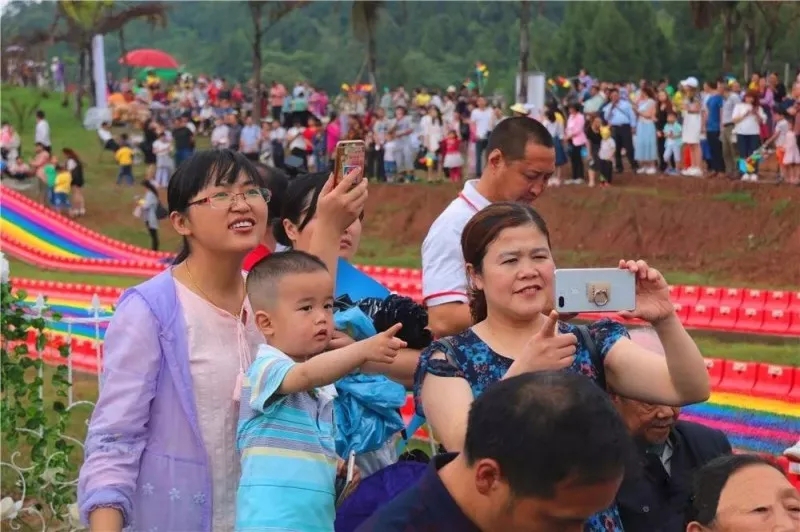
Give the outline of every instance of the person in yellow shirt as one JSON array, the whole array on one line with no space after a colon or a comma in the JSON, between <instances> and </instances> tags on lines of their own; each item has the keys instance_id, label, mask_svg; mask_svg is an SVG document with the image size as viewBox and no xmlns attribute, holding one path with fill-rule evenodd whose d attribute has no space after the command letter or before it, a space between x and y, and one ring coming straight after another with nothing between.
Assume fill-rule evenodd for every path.
<instances>
[{"instance_id":1,"label":"person in yellow shirt","mask_svg":"<svg viewBox=\"0 0 800 532\"><path fill-rule=\"evenodd\" d=\"M53 208L61 214L67 213L70 208L69 196L71 191L72 175L70 171L62 164L56 164L56 175L53 187Z\"/></svg>"},{"instance_id":2,"label":"person in yellow shirt","mask_svg":"<svg viewBox=\"0 0 800 532\"><path fill-rule=\"evenodd\" d=\"M118 185L124 184L128 186L133 186L134 180L132 169L133 163L133 150L130 148L127 134L122 134L121 139L120 146L115 153L115 158L119 167L119 171L116 183Z\"/></svg>"}]
</instances>

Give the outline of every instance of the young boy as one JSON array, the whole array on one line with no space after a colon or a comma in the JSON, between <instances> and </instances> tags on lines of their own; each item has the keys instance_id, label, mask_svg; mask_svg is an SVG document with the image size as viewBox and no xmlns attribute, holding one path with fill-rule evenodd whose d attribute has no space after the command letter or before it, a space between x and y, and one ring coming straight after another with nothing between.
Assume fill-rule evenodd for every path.
<instances>
[{"instance_id":1,"label":"young boy","mask_svg":"<svg viewBox=\"0 0 800 532\"><path fill-rule=\"evenodd\" d=\"M667 169L665 173L669 175L679 175L678 169L680 166L682 151L682 129L681 125L677 120L677 113L670 111L667 116L667 122L664 126L663 133L665 140L663 159Z\"/></svg>"},{"instance_id":2,"label":"young boy","mask_svg":"<svg viewBox=\"0 0 800 532\"><path fill-rule=\"evenodd\" d=\"M59 213L64 214L68 212L70 208L69 196L71 191L72 175L70 171L62 164L56 164L56 175L53 188L53 206Z\"/></svg>"},{"instance_id":3,"label":"young boy","mask_svg":"<svg viewBox=\"0 0 800 532\"><path fill-rule=\"evenodd\" d=\"M56 156L51 156L48 162L43 166L43 172L45 179L47 203L52 207L55 207L55 192L54 188L58 171L56 167L58 161L57 160Z\"/></svg>"},{"instance_id":4,"label":"young boy","mask_svg":"<svg viewBox=\"0 0 800 532\"><path fill-rule=\"evenodd\" d=\"M292 250L271 255L254 266L247 276L247 290L257 325L268 343L261 346L256 359L248 370L242 388L236 447L241 454L241 478L237 495L236 530L295 530L332 532L334 528L337 467L341 468L341 462L336 455L334 437L333 402L336 393L332 383L369 361L390 363L405 343L393 336L400 328L399 324L371 338L333 351L325 352L333 334L333 279L324 264L317 258L304 252Z\"/></svg>"},{"instance_id":5,"label":"young boy","mask_svg":"<svg viewBox=\"0 0 800 532\"><path fill-rule=\"evenodd\" d=\"M121 140L120 146L115 153L115 159L119 167L119 171L116 184L119 185L123 183L131 187L134 183L134 179L132 171L133 159L133 150L130 148L127 134L122 134L120 138Z\"/></svg>"},{"instance_id":6,"label":"young boy","mask_svg":"<svg viewBox=\"0 0 800 532\"><path fill-rule=\"evenodd\" d=\"M611 184L613 169L613 162L616 151L616 145L612 135L610 127L604 125L600 130L601 139L602 138L598 152L599 166L598 170L600 175L601 186L606 187Z\"/></svg>"},{"instance_id":7,"label":"young boy","mask_svg":"<svg viewBox=\"0 0 800 532\"><path fill-rule=\"evenodd\" d=\"M386 142L383 147L384 153L384 171L387 183L394 183L397 172L396 156L398 148L398 143L395 137L394 130L388 132L386 136Z\"/></svg>"}]
</instances>

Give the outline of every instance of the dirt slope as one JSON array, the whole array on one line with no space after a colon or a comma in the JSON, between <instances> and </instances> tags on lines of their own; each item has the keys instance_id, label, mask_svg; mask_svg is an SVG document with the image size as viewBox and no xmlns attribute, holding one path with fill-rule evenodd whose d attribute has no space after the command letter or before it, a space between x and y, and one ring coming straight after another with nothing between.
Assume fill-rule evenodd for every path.
<instances>
[{"instance_id":1,"label":"dirt slope","mask_svg":"<svg viewBox=\"0 0 800 532\"><path fill-rule=\"evenodd\" d=\"M534 204L548 222L554 247L561 266L586 266L612 263L622 257L643 257L666 270L705 273L753 286L800 286L800 189L795 187L710 181L685 178L665 179L635 176L618 178L619 183L610 189L590 189L586 187L565 187L550 189ZM459 188L451 185L428 186L375 185L370 188L366 234L397 246L419 246L433 220L458 193Z\"/></svg>"}]
</instances>

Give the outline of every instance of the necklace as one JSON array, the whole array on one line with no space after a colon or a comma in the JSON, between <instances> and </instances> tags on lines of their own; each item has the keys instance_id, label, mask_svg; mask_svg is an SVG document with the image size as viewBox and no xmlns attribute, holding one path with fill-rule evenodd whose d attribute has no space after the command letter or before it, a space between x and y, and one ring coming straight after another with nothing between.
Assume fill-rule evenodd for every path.
<instances>
[{"instance_id":1,"label":"necklace","mask_svg":"<svg viewBox=\"0 0 800 532\"><path fill-rule=\"evenodd\" d=\"M201 294L206 300L213 304L215 304L213 300L202 288L195 280L192 275L191 271L188 265L188 260L184 264L189 279L193 285ZM242 317L242 308L240 308L239 312L233 315L237 317L240 321ZM242 279L242 283L244 287L244 279Z\"/></svg>"}]
</instances>

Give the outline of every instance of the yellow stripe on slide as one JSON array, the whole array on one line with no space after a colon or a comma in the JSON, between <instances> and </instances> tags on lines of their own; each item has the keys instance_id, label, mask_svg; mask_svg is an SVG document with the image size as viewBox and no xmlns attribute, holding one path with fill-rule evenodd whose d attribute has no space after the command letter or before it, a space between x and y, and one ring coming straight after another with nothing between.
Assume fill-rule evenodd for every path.
<instances>
[{"instance_id":1,"label":"yellow stripe on slide","mask_svg":"<svg viewBox=\"0 0 800 532\"><path fill-rule=\"evenodd\" d=\"M79 255L73 253L53 245L47 242L16 225L0 218L0 231L6 234L13 239L25 245L44 253L61 257L74 258L79 258Z\"/></svg>"}]
</instances>

